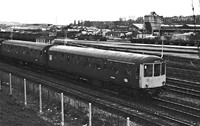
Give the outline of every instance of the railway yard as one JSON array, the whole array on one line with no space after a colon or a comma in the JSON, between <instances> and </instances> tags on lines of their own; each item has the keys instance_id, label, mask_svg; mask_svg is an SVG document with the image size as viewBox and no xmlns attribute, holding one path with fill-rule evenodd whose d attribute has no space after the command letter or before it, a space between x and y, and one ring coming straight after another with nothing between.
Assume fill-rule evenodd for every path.
<instances>
[{"instance_id":1,"label":"railway yard","mask_svg":"<svg viewBox=\"0 0 200 126\"><path fill-rule=\"evenodd\" d=\"M104 50L108 50L121 52L145 54L155 55L164 59L166 63L166 82L165 89L160 94L141 101L141 97L137 98L122 92L116 92L107 88L99 88L98 82L96 86L90 85L87 79L60 72L50 71L45 71L38 66L30 65L21 65L15 62L9 62L6 60L0 59L0 77L1 89L0 93L1 97L0 104L0 124L7 126L23 125L25 126L29 124L30 126L34 125L43 126L59 125L72 126L85 126L92 122L92 126L192 126L190 125L200 126L200 62L197 47L164 45L144 44L139 44L124 42L103 42L75 40L66 42L66 46L71 46L89 48L96 48ZM24 88L23 82L25 77L27 81L27 91L28 101L27 105L24 105ZM42 85L42 99L43 97L42 108L38 97L39 85ZM10 111L4 106L17 108L13 113L9 115ZM64 93L64 105L62 104L60 99L61 97L60 93ZM61 114L62 108L64 106L64 122ZM89 112L89 103L92 103L92 113ZM13 89L12 96L8 96L10 89ZM9 79L11 72L12 74L12 79ZM92 114L92 120L88 117ZM9 119L5 119L5 115L9 117ZM12 80L12 88L10 85ZM13 121L8 120L13 118Z\"/></svg>"}]
</instances>

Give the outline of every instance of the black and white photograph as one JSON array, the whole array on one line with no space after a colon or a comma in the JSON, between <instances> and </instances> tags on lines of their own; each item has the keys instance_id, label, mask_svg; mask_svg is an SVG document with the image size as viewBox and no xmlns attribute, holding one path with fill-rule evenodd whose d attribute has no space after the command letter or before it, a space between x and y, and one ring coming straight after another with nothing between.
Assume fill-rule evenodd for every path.
<instances>
[{"instance_id":1,"label":"black and white photograph","mask_svg":"<svg viewBox=\"0 0 200 126\"><path fill-rule=\"evenodd\" d=\"M200 126L200 0L99 0L7 0L1 1L0 32L0 126Z\"/></svg>"}]
</instances>

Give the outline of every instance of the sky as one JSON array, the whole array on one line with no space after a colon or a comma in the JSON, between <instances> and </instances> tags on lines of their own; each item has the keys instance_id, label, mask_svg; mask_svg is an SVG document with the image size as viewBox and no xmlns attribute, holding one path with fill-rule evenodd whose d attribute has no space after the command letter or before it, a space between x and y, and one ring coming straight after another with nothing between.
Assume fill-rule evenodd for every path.
<instances>
[{"instance_id":1,"label":"sky","mask_svg":"<svg viewBox=\"0 0 200 126\"><path fill-rule=\"evenodd\" d=\"M138 17L145 17L143 16L151 13L149 12L155 11L158 15L166 17L173 16L181 16L179 15L186 16L193 15L192 6L192 1L193 1L194 11L194 15L200 15L200 9L199 2L200 0L0 0L1 5L0 10L1 10L0 21L16 22L25 23L48 23L60 25L67 25L74 22L74 20L79 20L86 21L84 20L95 21L115 21L120 19L118 18L135 19Z\"/></svg>"}]
</instances>

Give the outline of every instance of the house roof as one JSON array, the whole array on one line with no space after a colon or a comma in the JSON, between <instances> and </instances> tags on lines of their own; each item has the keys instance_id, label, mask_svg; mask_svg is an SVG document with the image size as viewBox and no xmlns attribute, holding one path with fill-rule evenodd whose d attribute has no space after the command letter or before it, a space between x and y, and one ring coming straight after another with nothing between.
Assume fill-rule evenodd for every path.
<instances>
[{"instance_id":1,"label":"house roof","mask_svg":"<svg viewBox=\"0 0 200 126\"><path fill-rule=\"evenodd\" d=\"M144 24L137 24L139 23L135 24L136 23L132 24L138 29L142 30L143 28L144 30Z\"/></svg>"}]
</instances>

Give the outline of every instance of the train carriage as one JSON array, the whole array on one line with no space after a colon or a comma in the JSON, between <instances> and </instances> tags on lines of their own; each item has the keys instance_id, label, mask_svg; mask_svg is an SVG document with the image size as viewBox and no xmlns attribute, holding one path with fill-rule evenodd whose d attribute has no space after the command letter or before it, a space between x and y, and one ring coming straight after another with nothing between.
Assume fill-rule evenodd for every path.
<instances>
[{"instance_id":1,"label":"train carriage","mask_svg":"<svg viewBox=\"0 0 200 126\"><path fill-rule=\"evenodd\" d=\"M91 48L76 47L68 46L61 46L52 46L49 50L49 66L52 68L80 75L91 79L92 81L100 83L104 82L108 82L112 84L120 85L121 87L141 89L145 89L161 87L165 85L166 79L165 64L162 58L156 56L139 54L122 52L103 50Z\"/></svg>"},{"instance_id":2,"label":"train carriage","mask_svg":"<svg viewBox=\"0 0 200 126\"><path fill-rule=\"evenodd\" d=\"M83 79L88 81L92 84L96 85L102 88L108 88L114 91L119 90L121 92L129 92L128 94L132 93L131 91L135 92L139 91L140 92L151 93L155 94L159 93L159 89L162 89L166 82L166 68L165 61L161 58L157 56L140 54L115 51L96 49L95 48L83 47L68 46L62 45L51 45L40 43L33 43L25 41L11 40L6 40L1 43L1 57L8 57L16 60L38 65L42 65L42 67L48 67L53 70L55 70L54 72L68 73L76 78Z\"/></svg>"},{"instance_id":3,"label":"train carriage","mask_svg":"<svg viewBox=\"0 0 200 126\"><path fill-rule=\"evenodd\" d=\"M42 65L46 64L48 59L47 52L48 48L53 45L44 44L34 43L26 41L12 40L5 40L4 42L3 40L1 47L2 45L2 55L5 56L19 60L26 62L32 63L35 64Z\"/></svg>"}]
</instances>

